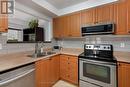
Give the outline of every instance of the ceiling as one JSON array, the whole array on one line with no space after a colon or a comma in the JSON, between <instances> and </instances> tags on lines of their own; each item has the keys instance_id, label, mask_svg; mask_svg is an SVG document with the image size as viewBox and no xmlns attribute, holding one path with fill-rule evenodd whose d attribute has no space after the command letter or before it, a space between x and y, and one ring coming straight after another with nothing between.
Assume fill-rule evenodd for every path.
<instances>
[{"instance_id":1,"label":"ceiling","mask_svg":"<svg viewBox=\"0 0 130 87\"><path fill-rule=\"evenodd\" d=\"M31 0L14 0L17 2L30 8L42 14L52 17L56 16L56 15L52 13L48 10L38 5Z\"/></svg>"},{"instance_id":2,"label":"ceiling","mask_svg":"<svg viewBox=\"0 0 130 87\"><path fill-rule=\"evenodd\" d=\"M75 5L83 2L87 1L89 0L44 0L51 4L58 9L62 9L67 7Z\"/></svg>"}]
</instances>

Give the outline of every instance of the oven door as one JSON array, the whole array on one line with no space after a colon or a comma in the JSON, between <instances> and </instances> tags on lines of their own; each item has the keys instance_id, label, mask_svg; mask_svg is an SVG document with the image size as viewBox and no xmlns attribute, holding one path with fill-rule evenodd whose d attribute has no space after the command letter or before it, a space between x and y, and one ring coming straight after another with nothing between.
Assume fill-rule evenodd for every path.
<instances>
[{"instance_id":1,"label":"oven door","mask_svg":"<svg viewBox=\"0 0 130 87\"><path fill-rule=\"evenodd\" d=\"M99 61L91 60L83 59L85 60L80 60L80 79L84 81L85 81L99 85L103 87L116 87L116 64L114 64L112 63Z\"/></svg>"}]
</instances>

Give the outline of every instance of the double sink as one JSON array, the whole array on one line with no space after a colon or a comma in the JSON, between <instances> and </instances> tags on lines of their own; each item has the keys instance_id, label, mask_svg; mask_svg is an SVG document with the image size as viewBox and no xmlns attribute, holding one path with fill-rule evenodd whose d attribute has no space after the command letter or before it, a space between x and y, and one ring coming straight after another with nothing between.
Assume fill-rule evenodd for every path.
<instances>
[{"instance_id":1,"label":"double sink","mask_svg":"<svg viewBox=\"0 0 130 87\"><path fill-rule=\"evenodd\" d=\"M53 51L47 51L49 52L45 52L37 54L35 53L31 55L26 55L29 57L36 58L43 57L55 54L57 53Z\"/></svg>"}]
</instances>

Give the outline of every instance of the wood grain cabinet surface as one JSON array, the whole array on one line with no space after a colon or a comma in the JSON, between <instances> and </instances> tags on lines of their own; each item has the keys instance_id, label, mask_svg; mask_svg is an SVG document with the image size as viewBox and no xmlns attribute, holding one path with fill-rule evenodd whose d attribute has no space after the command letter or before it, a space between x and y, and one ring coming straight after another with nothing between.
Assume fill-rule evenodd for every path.
<instances>
[{"instance_id":1,"label":"wood grain cabinet surface","mask_svg":"<svg viewBox=\"0 0 130 87\"><path fill-rule=\"evenodd\" d=\"M114 12L114 5L113 4L110 4L106 5L100 6L96 8L96 18L95 16L96 20L95 22L98 23L107 23L112 22L113 24Z\"/></svg>"},{"instance_id":2,"label":"wood grain cabinet surface","mask_svg":"<svg viewBox=\"0 0 130 87\"><path fill-rule=\"evenodd\" d=\"M118 64L118 87L130 87L130 64L126 63L122 63L120 61Z\"/></svg>"},{"instance_id":3,"label":"wood grain cabinet surface","mask_svg":"<svg viewBox=\"0 0 130 87\"><path fill-rule=\"evenodd\" d=\"M128 7L127 12L127 17L128 15L127 22L127 27L128 31L127 31L129 35L130 33L130 0L127 0L127 9Z\"/></svg>"},{"instance_id":4,"label":"wood grain cabinet surface","mask_svg":"<svg viewBox=\"0 0 130 87\"><path fill-rule=\"evenodd\" d=\"M1 14L3 15L1 15L0 13L0 32L7 32L8 30L8 16L6 15Z\"/></svg>"},{"instance_id":5,"label":"wood grain cabinet surface","mask_svg":"<svg viewBox=\"0 0 130 87\"><path fill-rule=\"evenodd\" d=\"M96 15L95 12L95 8L90 9L86 10L85 10L81 12L81 22L82 26L89 25L90 24L94 24L95 20L96 20L95 15Z\"/></svg>"},{"instance_id":6,"label":"wood grain cabinet surface","mask_svg":"<svg viewBox=\"0 0 130 87\"><path fill-rule=\"evenodd\" d=\"M0 32L7 32L8 30L8 15L7 14L3 14L1 13L2 11L1 10L4 9L2 10L6 11L6 8L4 8L1 9L2 5L1 7L2 3L0 3L0 28ZM8 0L4 0L2 1L6 1Z\"/></svg>"},{"instance_id":7,"label":"wood grain cabinet surface","mask_svg":"<svg viewBox=\"0 0 130 87\"><path fill-rule=\"evenodd\" d=\"M53 19L53 30L54 36L55 38L70 37L80 37L80 12L79 12L77 13L76 13L64 16L58 17Z\"/></svg>"},{"instance_id":8,"label":"wood grain cabinet surface","mask_svg":"<svg viewBox=\"0 0 130 87\"><path fill-rule=\"evenodd\" d=\"M60 78L62 79L70 82L77 85L78 83L78 58L73 56L65 55L61 55L60 58Z\"/></svg>"},{"instance_id":9,"label":"wood grain cabinet surface","mask_svg":"<svg viewBox=\"0 0 130 87\"><path fill-rule=\"evenodd\" d=\"M114 7L115 17L114 17L116 25L116 34L121 35L127 35L128 34L127 29L127 0L120 0L119 2L114 4Z\"/></svg>"},{"instance_id":10,"label":"wood grain cabinet surface","mask_svg":"<svg viewBox=\"0 0 130 87\"><path fill-rule=\"evenodd\" d=\"M114 8L113 4L109 4L107 5L99 6L95 8L85 10L81 12L82 26L92 24L100 23L104 23L113 22L114 12Z\"/></svg>"},{"instance_id":11,"label":"wood grain cabinet surface","mask_svg":"<svg viewBox=\"0 0 130 87\"><path fill-rule=\"evenodd\" d=\"M35 66L36 64L36 87L52 87L52 85L56 83L59 79L60 76L59 75L60 71L59 73L59 68L60 64L59 66L60 63L59 56L55 56L49 59L44 59L37 62L36 62Z\"/></svg>"}]
</instances>

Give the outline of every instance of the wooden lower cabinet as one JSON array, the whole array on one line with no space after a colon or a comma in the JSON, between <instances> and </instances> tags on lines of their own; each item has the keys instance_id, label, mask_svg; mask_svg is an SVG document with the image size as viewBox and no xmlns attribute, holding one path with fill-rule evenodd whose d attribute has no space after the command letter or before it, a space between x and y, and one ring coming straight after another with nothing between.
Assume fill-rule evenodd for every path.
<instances>
[{"instance_id":1,"label":"wooden lower cabinet","mask_svg":"<svg viewBox=\"0 0 130 87\"><path fill-rule=\"evenodd\" d=\"M61 55L60 58L60 78L62 79L70 82L77 85L78 83L78 58L74 56L65 55Z\"/></svg>"},{"instance_id":2,"label":"wooden lower cabinet","mask_svg":"<svg viewBox=\"0 0 130 87\"><path fill-rule=\"evenodd\" d=\"M59 61L59 55L55 56L50 58L51 59L46 59L40 60L35 63L36 69L36 87L52 87L52 85L56 83L59 79L59 68L60 64L59 66L60 59Z\"/></svg>"},{"instance_id":3,"label":"wooden lower cabinet","mask_svg":"<svg viewBox=\"0 0 130 87\"><path fill-rule=\"evenodd\" d=\"M130 64L126 63L119 62L118 65L118 87L130 87Z\"/></svg>"}]
</instances>

